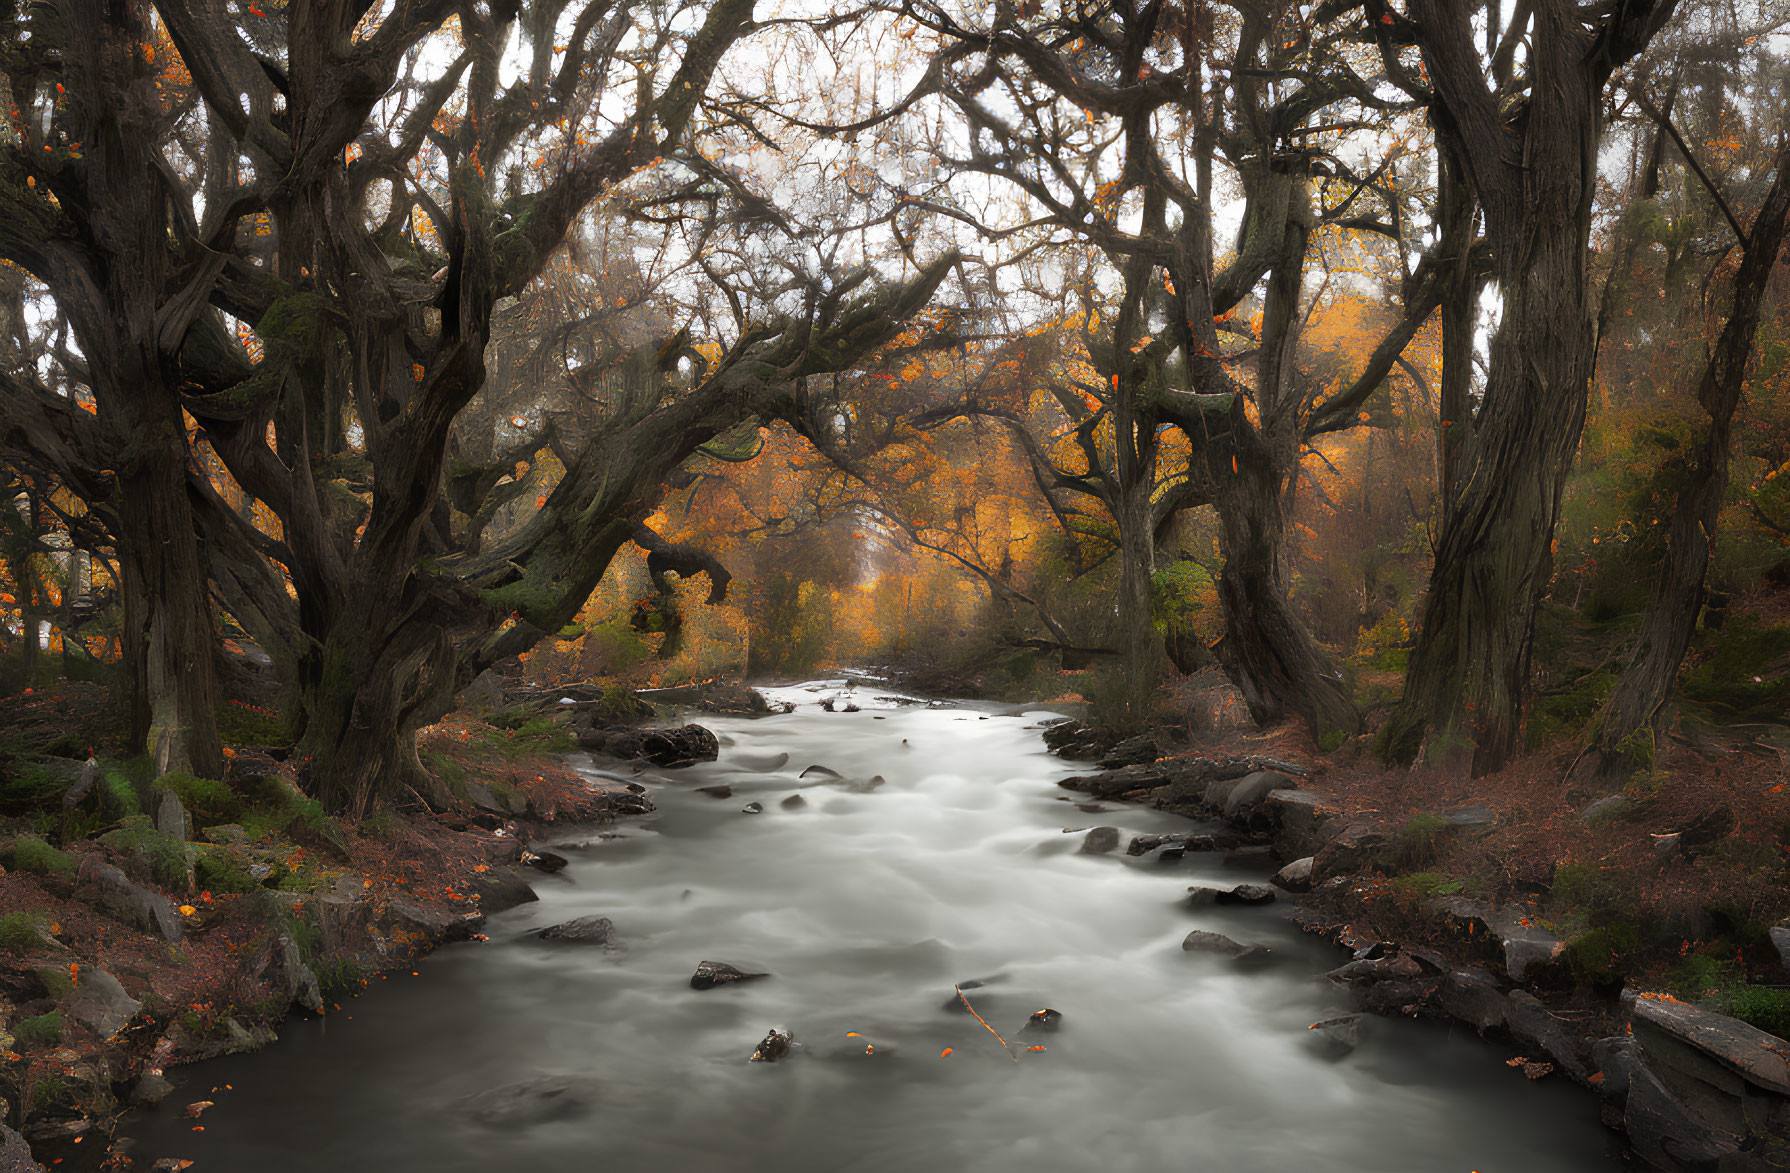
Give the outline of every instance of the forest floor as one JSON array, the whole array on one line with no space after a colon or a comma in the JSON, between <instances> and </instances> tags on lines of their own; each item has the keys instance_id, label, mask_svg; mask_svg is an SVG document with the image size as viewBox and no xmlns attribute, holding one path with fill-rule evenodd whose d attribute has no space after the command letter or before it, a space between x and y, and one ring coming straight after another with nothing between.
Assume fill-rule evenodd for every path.
<instances>
[{"instance_id":1,"label":"forest floor","mask_svg":"<svg viewBox=\"0 0 1790 1173\"><path fill-rule=\"evenodd\" d=\"M648 805L622 783L593 782L568 769L562 753L576 746L561 727L542 720L499 727L457 714L419 738L421 760L456 799L447 812L383 812L352 828L325 818L296 791L291 763L248 745L231 747L224 788L193 787L183 796L192 830L184 848L137 811L151 802L120 764L87 799L67 806L38 770L4 787L0 820L0 1122L20 1126L39 1160L83 1168L129 1168L128 1153L111 1150L114 1123L127 1106L152 1104L170 1091L163 1067L264 1046L289 1011L332 1014L372 982L403 975L417 955L446 940L475 937L484 914L535 899L524 878L530 865L550 869L555 861L526 850L531 831L545 824L600 823ZM0 702L0 745L41 744L43 731L76 729L104 744L110 720L100 685L68 683ZM91 752L71 744L50 747L67 754Z\"/></svg>"}]
</instances>

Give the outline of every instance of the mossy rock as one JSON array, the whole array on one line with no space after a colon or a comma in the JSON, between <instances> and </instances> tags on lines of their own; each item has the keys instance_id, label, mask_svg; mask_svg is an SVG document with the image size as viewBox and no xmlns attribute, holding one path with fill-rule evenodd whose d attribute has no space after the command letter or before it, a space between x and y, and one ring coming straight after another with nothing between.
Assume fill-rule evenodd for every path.
<instances>
[{"instance_id":1,"label":"mossy rock","mask_svg":"<svg viewBox=\"0 0 1790 1173\"><path fill-rule=\"evenodd\" d=\"M76 870L76 862L72 856L52 846L41 838L31 835L20 835L9 852L11 865L19 870L40 875L72 876Z\"/></svg>"},{"instance_id":2,"label":"mossy rock","mask_svg":"<svg viewBox=\"0 0 1790 1173\"><path fill-rule=\"evenodd\" d=\"M66 967L49 965L32 966L32 973L45 990L48 997L59 1000L65 997L75 989L74 982Z\"/></svg>"},{"instance_id":3,"label":"mossy rock","mask_svg":"<svg viewBox=\"0 0 1790 1173\"><path fill-rule=\"evenodd\" d=\"M186 879L186 846L171 836L160 833L147 815L127 817L117 829L100 836L101 843L124 858L127 870L164 887L183 887Z\"/></svg>"},{"instance_id":4,"label":"mossy rock","mask_svg":"<svg viewBox=\"0 0 1790 1173\"><path fill-rule=\"evenodd\" d=\"M17 953L31 952L47 945L44 922L39 915L21 911L0 915L0 950Z\"/></svg>"},{"instance_id":5,"label":"mossy rock","mask_svg":"<svg viewBox=\"0 0 1790 1173\"><path fill-rule=\"evenodd\" d=\"M243 811L243 801L224 783L218 780L199 778L185 773L170 773L157 778L155 785L158 789L172 790L195 823L206 825L228 823L240 817Z\"/></svg>"},{"instance_id":6,"label":"mossy rock","mask_svg":"<svg viewBox=\"0 0 1790 1173\"><path fill-rule=\"evenodd\" d=\"M53 1047L61 1043L63 1018L59 1009L44 1014L21 1020L12 1031L19 1046L26 1049Z\"/></svg>"},{"instance_id":7,"label":"mossy rock","mask_svg":"<svg viewBox=\"0 0 1790 1173\"><path fill-rule=\"evenodd\" d=\"M221 894L245 894L256 890L261 886L249 871L246 862L233 853L215 848L206 848L197 853L194 863L195 883L200 889Z\"/></svg>"}]
</instances>

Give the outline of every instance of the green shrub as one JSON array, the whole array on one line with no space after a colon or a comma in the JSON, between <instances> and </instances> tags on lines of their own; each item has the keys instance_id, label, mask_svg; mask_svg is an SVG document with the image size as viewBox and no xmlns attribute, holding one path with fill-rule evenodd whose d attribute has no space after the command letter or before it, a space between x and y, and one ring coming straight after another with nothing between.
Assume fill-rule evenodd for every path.
<instances>
[{"instance_id":1,"label":"green shrub","mask_svg":"<svg viewBox=\"0 0 1790 1173\"><path fill-rule=\"evenodd\" d=\"M0 949L12 952L28 952L41 947L44 943L42 932L43 923L42 918L35 914L24 912L14 912L0 915Z\"/></svg>"},{"instance_id":2,"label":"green shrub","mask_svg":"<svg viewBox=\"0 0 1790 1173\"><path fill-rule=\"evenodd\" d=\"M506 756L515 756L566 752L577 748L576 739L564 728L545 717L533 717L504 731L494 730L483 735L481 740L485 747ZM509 714L499 716L500 722Z\"/></svg>"},{"instance_id":3,"label":"green shrub","mask_svg":"<svg viewBox=\"0 0 1790 1173\"><path fill-rule=\"evenodd\" d=\"M1642 945L1640 930L1628 922L1614 921L1590 929L1574 938L1565 945L1564 953L1569 967L1582 981L1597 985L1609 985L1624 977L1629 959Z\"/></svg>"},{"instance_id":4,"label":"green shrub","mask_svg":"<svg viewBox=\"0 0 1790 1173\"><path fill-rule=\"evenodd\" d=\"M1727 1000L1727 1013L1780 1038L1790 1039L1790 990L1748 985L1731 992Z\"/></svg>"},{"instance_id":5,"label":"green shrub","mask_svg":"<svg viewBox=\"0 0 1790 1173\"><path fill-rule=\"evenodd\" d=\"M203 850L196 858L194 864L195 883L201 889L217 893L243 894L256 890L260 886L241 861L227 852L217 850Z\"/></svg>"},{"instance_id":6,"label":"green shrub","mask_svg":"<svg viewBox=\"0 0 1790 1173\"><path fill-rule=\"evenodd\" d=\"M146 814L127 817L118 828L101 836L100 842L125 857L156 883L169 888L184 886L186 878L185 845L171 836L161 834Z\"/></svg>"},{"instance_id":7,"label":"green shrub","mask_svg":"<svg viewBox=\"0 0 1790 1173\"><path fill-rule=\"evenodd\" d=\"M42 839L31 835L22 835L15 841L11 854L14 866L20 870L41 875L72 875L76 869L76 862L72 856L52 846Z\"/></svg>"},{"instance_id":8,"label":"green shrub","mask_svg":"<svg viewBox=\"0 0 1790 1173\"><path fill-rule=\"evenodd\" d=\"M101 779L102 797L102 807L106 815L116 820L140 813L141 807L136 788L129 776L121 770L113 769L105 771Z\"/></svg>"},{"instance_id":9,"label":"green shrub","mask_svg":"<svg viewBox=\"0 0 1790 1173\"><path fill-rule=\"evenodd\" d=\"M15 1040L23 1048L45 1048L55 1046L61 1042L63 1020L60 1010L54 1010L44 1014L21 1020L14 1029Z\"/></svg>"},{"instance_id":10,"label":"green shrub","mask_svg":"<svg viewBox=\"0 0 1790 1173\"><path fill-rule=\"evenodd\" d=\"M1468 878L1450 878L1435 872L1425 871L1397 877L1389 881L1389 887L1397 894L1413 900L1437 896L1458 894L1478 886Z\"/></svg>"},{"instance_id":11,"label":"green shrub","mask_svg":"<svg viewBox=\"0 0 1790 1173\"><path fill-rule=\"evenodd\" d=\"M1578 736L1602 707L1614 688L1618 678L1615 670L1605 669L1593 673L1566 690L1538 695L1531 710L1527 732L1528 743L1533 749L1558 738Z\"/></svg>"},{"instance_id":12,"label":"green shrub","mask_svg":"<svg viewBox=\"0 0 1790 1173\"><path fill-rule=\"evenodd\" d=\"M61 796L72 783L72 779L63 776L41 765L26 766L16 777L0 785L0 814L18 816L37 810L44 810L59 804Z\"/></svg>"},{"instance_id":13,"label":"green shrub","mask_svg":"<svg viewBox=\"0 0 1790 1173\"><path fill-rule=\"evenodd\" d=\"M232 822L242 814L243 804L224 782L201 778L182 773L169 773L156 780L156 787L172 790L176 794L196 825L211 825Z\"/></svg>"},{"instance_id":14,"label":"green shrub","mask_svg":"<svg viewBox=\"0 0 1790 1173\"><path fill-rule=\"evenodd\" d=\"M1774 664L1790 653L1790 623L1763 628L1750 616L1736 615L1721 629L1698 664L1683 675L1678 685L1684 696L1730 717L1752 720L1777 720L1790 706L1790 672L1772 671Z\"/></svg>"},{"instance_id":15,"label":"green shrub","mask_svg":"<svg viewBox=\"0 0 1790 1173\"><path fill-rule=\"evenodd\" d=\"M1380 864L1386 870L1396 872L1416 871L1425 868L1439 857L1443 842L1449 830L1449 823L1440 816L1430 812L1421 812L1414 815L1397 829L1390 844L1381 851Z\"/></svg>"}]
</instances>

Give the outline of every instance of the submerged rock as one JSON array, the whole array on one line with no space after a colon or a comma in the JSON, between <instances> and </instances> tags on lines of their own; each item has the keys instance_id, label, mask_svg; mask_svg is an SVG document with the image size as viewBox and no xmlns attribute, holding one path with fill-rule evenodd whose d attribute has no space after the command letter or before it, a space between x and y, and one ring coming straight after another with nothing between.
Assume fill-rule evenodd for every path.
<instances>
[{"instance_id":1,"label":"submerged rock","mask_svg":"<svg viewBox=\"0 0 1790 1173\"><path fill-rule=\"evenodd\" d=\"M570 862L565 857L550 851L533 852L524 850L520 861L525 865L545 873L556 873L565 869Z\"/></svg>"},{"instance_id":2,"label":"submerged rock","mask_svg":"<svg viewBox=\"0 0 1790 1173\"><path fill-rule=\"evenodd\" d=\"M1203 833L1140 834L1131 838L1125 853L1130 856L1141 856L1163 847L1174 846L1183 851L1210 851L1218 849L1218 840L1214 835Z\"/></svg>"},{"instance_id":3,"label":"submerged rock","mask_svg":"<svg viewBox=\"0 0 1790 1173\"><path fill-rule=\"evenodd\" d=\"M704 794L717 799L727 799L732 797L734 793L733 788L728 785L711 785L696 788L696 792Z\"/></svg>"},{"instance_id":4,"label":"submerged rock","mask_svg":"<svg viewBox=\"0 0 1790 1173\"><path fill-rule=\"evenodd\" d=\"M129 1094L129 1102L135 1107L153 1107L160 1103L175 1090L173 1084L160 1074L151 1071L144 1074L133 1084ZM5 1169L4 1163L0 1161L0 1169Z\"/></svg>"},{"instance_id":5,"label":"submerged rock","mask_svg":"<svg viewBox=\"0 0 1790 1173\"><path fill-rule=\"evenodd\" d=\"M764 809L762 803L756 802L747 803L742 809L742 813L755 814L762 813Z\"/></svg>"},{"instance_id":6,"label":"submerged rock","mask_svg":"<svg viewBox=\"0 0 1790 1173\"><path fill-rule=\"evenodd\" d=\"M1050 1008L1043 1008L1031 1013L1023 1029L1043 1031L1056 1031L1060 1027L1063 1016L1061 1012Z\"/></svg>"},{"instance_id":7,"label":"submerged rock","mask_svg":"<svg viewBox=\"0 0 1790 1173\"><path fill-rule=\"evenodd\" d=\"M518 1129L571 1118L588 1112L596 1103L597 1084L588 1078L564 1075L547 1075L479 1092L462 1100L463 1114L489 1128Z\"/></svg>"},{"instance_id":8,"label":"submerged rock","mask_svg":"<svg viewBox=\"0 0 1790 1173\"><path fill-rule=\"evenodd\" d=\"M591 915L536 930L532 935L538 940L573 944L598 945L610 950L615 947L613 922L609 918Z\"/></svg>"},{"instance_id":9,"label":"submerged rock","mask_svg":"<svg viewBox=\"0 0 1790 1173\"><path fill-rule=\"evenodd\" d=\"M743 971L729 963L702 960L690 980L690 987L697 990L707 990L723 985L768 977L768 973Z\"/></svg>"},{"instance_id":10,"label":"submerged rock","mask_svg":"<svg viewBox=\"0 0 1790 1173\"><path fill-rule=\"evenodd\" d=\"M843 776L839 773L821 764L813 764L805 768L799 775L800 779L812 776L837 779Z\"/></svg>"},{"instance_id":11,"label":"submerged rock","mask_svg":"<svg viewBox=\"0 0 1790 1173\"><path fill-rule=\"evenodd\" d=\"M779 805L785 809L800 809L807 805L806 799L800 794L792 794L783 799Z\"/></svg>"},{"instance_id":12,"label":"submerged rock","mask_svg":"<svg viewBox=\"0 0 1790 1173\"><path fill-rule=\"evenodd\" d=\"M1308 1028L1314 1043L1320 1052L1330 1057L1339 1058L1352 1052L1358 1047L1360 1040L1360 1017L1356 1015L1346 1015L1314 1023Z\"/></svg>"},{"instance_id":13,"label":"submerged rock","mask_svg":"<svg viewBox=\"0 0 1790 1173\"><path fill-rule=\"evenodd\" d=\"M643 730L629 729L584 729L578 733L579 746L592 752L601 752L617 758L646 760L660 766L669 768L718 759L720 746L718 738L707 728L693 723L681 727Z\"/></svg>"}]
</instances>

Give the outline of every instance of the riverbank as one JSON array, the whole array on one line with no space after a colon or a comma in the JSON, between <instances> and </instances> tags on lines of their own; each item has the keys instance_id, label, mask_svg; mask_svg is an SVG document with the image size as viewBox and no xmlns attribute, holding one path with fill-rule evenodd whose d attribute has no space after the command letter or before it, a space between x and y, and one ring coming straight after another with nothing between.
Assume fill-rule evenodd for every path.
<instances>
[{"instance_id":1,"label":"riverbank","mask_svg":"<svg viewBox=\"0 0 1790 1173\"><path fill-rule=\"evenodd\" d=\"M1301 926L1352 951L1352 958L1329 975L1367 1012L1446 1018L1512 1044L1511 1068L1530 1079L1567 1078L1597 1093L1606 1124L1626 1132L1637 1154L1654 1169L1779 1170L1790 1160L1790 994L1790 926L1778 874L1783 783L1766 758L1752 784L1738 786L1702 761L1672 760L1651 792L1596 796L1565 786L1545 758L1490 778L1384 771L1371 761L1365 740L1324 755L1295 729L1220 737L1205 745L1159 745L1150 735L1121 740L1066 721L1044 735L1062 755L1104 767L1063 781L1066 789L1229 824L1232 844L1273 856L1282 904ZM1192 842L1132 843L1138 854L1220 848L1226 843L1197 835Z\"/></svg>"},{"instance_id":2,"label":"riverbank","mask_svg":"<svg viewBox=\"0 0 1790 1173\"><path fill-rule=\"evenodd\" d=\"M297 790L292 763L262 749L232 748L222 784L172 776L150 781L98 760L42 758L22 778L44 792L5 821L0 845L0 1125L21 1132L38 1162L72 1168L130 1168L128 1148L113 1148L113 1132L122 1111L159 1104L173 1089L165 1069L266 1046L290 1014L329 1016L373 983L404 974L417 958L445 942L477 937L487 915L536 899L528 878L564 866L564 859L529 850L535 839L570 825L595 826L650 809L641 786L620 777L585 777L566 766L578 721L608 726L651 713L645 706L618 716L597 698L563 706L458 714L419 736L419 758L436 793L431 804L381 812L354 828L326 816ZM24 703L78 709L96 699L71 689ZM6 797L19 804L23 787L15 781ZM10 713L15 729L31 714Z\"/></svg>"}]
</instances>

